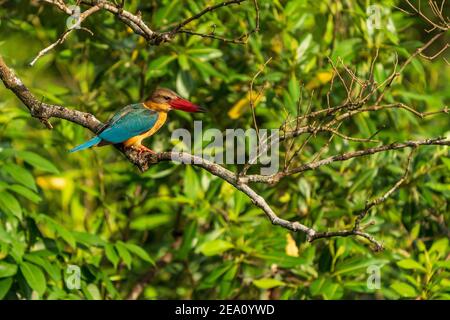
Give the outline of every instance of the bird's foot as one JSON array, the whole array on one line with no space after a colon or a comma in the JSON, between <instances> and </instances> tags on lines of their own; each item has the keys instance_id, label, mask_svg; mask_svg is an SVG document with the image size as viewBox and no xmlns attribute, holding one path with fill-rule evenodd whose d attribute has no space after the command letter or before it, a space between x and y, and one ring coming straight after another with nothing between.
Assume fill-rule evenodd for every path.
<instances>
[{"instance_id":1,"label":"bird's foot","mask_svg":"<svg viewBox=\"0 0 450 320\"><path fill-rule=\"evenodd\" d=\"M150 149L143 145L141 145L135 149L137 150L137 151L140 156L142 154L148 152L154 155L158 154L154 151Z\"/></svg>"}]
</instances>

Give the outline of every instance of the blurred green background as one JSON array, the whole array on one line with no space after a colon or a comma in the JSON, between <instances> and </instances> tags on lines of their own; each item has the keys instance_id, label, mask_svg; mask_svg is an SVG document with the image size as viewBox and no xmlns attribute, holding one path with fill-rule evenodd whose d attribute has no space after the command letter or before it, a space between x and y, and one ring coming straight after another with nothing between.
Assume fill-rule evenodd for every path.
<instances>
[{"instance_id":1,"label":"blurred green background","mask_svg":"<svg viewBox=\"0 0 450 320\"><path fill-rule=\"evenodd\" d=\"M2 85L0 89L0 299L199 299L400 299L450 299L449 199L450 195L450 159L447 147L423 147L416 151L407 183L382 205L370 212L376 224L367 230L384 243L386 251L374 254L361 239L339 238L306 243L305 236L271 225L261 210L253 206L247 197L211 174L190 166L160 163L141 175L115 148L105 147L68 155L67 150L92 136L88 130L66 121L51 119L54 129L50 131L29 115L26 108ZM248 97L250 79L271 56L272 60L254 84L267 87L255 110L260 128L278 128L288 115L295 115L298 96L304 94L303 113L311 98L313 110L324 109L332 72L327 56L336 62L339 57L362 77L367 76L377 47L380 55L375 65L375 79L380 82L391 74L396 52L401 62L430 37L422 20L395 9L402 1L377 1L384 9L382 28L369 33L366 26L368 1L260 0L261 30L243 46L181 34L171 43L151 47L108 12L97 12L82 24L94 32L94 37L80 29L30 68L27 64L66 29L66 15L49 5L38 1L0 0L0 53L38 99L93 113L104 122L114 111L130 103L142 101L157 86L168 87L208 109L210 113L193 116L173 111L166 126L146 142L155 151L171 150L170 132L177 128L193 129L193 120L202 120L204 128L251 128L252 120ZM285 179L275 186L254 186L283 219L297 220L320 231L351 227L354 213L363 208L366 200L381 195L402 176L409 150L400 150L339 163ZM342 125L343 133L365 138L384 127L377 137L385 143L450 135L449 115L443 114L421 120L401 109L360 115ZM448 104L450 96L449 67L441 57L432 62L416 58L386 96L386 100L403 102L420 111L436 111ZM124 7L131 12L140 10L147 24L158 31L193 14L215 1L173 0L130 1ZM255 27L255 13L251 0L238 6L224 7L189 24L188 29L208 33L215 27L216 33L233 39ZM330 137L320 133L305 149L297 161L304 164ZM323 156L366 147L362 144L335 139ZM81 289L73 291L66 286L69 264L81 267ZM369 266L380 267L380 289L367 286ZM346 90L336 82L331 98L333 105L345 100ZM448 39L448 34L429 49L436 53ZM384 28L391 22L396 28Z\"/></svg>"}]
</instances>

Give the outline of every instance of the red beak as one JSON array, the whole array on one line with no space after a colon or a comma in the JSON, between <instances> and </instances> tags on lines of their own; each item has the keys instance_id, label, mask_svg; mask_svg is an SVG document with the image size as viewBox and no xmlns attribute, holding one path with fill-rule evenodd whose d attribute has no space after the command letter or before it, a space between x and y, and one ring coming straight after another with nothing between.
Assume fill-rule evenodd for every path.
<instances>
[{"instance_id":1,"label":"red beak","mask_svg":"<svg viewBox=\"0 0 450 320\"><path fill-rule=\"evenodd\" d=\"M206 109L203 108L194 104L187 100L181 98L172 99L169 103L174 109L183 111L188 112L206 112Z\"/></svg>"}]
</instances>

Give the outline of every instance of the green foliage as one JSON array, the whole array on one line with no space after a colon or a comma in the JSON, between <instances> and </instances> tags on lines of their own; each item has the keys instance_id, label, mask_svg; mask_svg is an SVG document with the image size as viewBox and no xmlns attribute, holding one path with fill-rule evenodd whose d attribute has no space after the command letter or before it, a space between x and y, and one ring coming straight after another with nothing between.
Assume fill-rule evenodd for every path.
<instances>
[{"instance_id":1,"label":"green foliage","mask_svg":"<svg viewBox=\"0 0 450 320\"><path fill-rule=\"evenodd\" d=\"M373 254L363 239L341 238L307 243L305 237L271 225L262 212L243 195L218 178L196 168L166 163L152 167L141 175L112 146L70 154L65 151L91 136L84 128L62 120L51 119L54 129L50 132L28 114L16 97L2 87L0 91L0 299L125 299L139 282L145 286L140 298L189 298L354 299L401 298L450 299L449 231L450 155L445 147L423 147L416 151L408 183L369 215L377 223L367 229L386 245L385 253ZM264 128L278 128L288 114L295 114L300 94L317 109L325 107L332 72L327 57L336 62L340 57L361 76L367 76L377 48L381 49L375 67L375 81L382 82L392 72L396 53L403 60L429 37L418 19L394 12L389 15L397 30L380 29L369 35L365 1L261 0L261 31L242 46L181 34L172 43L150 47L109 13L97 12L82 24L94 31L94 37L83 31L73 32L64 43L39 60L33 68L27 66L38 51L58 38L65 28L65 15L46 4L41 11L24 1L14 0L1 5L0 14L0 52L37 97L94 114L105 121L115 109L144 99L157 85L171 88L211 111L206 115L171 114L169 124L147 142L157 151L171 149L170 131L181 126L192 130L194 118L203 120L204 128L250 128L252 123L247 94L252 77L271 56L272 60L254 85L268 84L256 109L259 125ZM365 201L382 194L402 176L407 153L400 150L342 162L284 180L275 187L257 189L283 218L298 221L323 231L351 226L353 215L364 207ZM428 62L417 58L385 97L390 102L395 98L422 111L436 111L450 101L450 78L443 61ZM433 137L449 134L448 114L419 120L402 109L357 116L345 124L344 132L368 137L383 127L377 138L386 143L418 137ZM126 1L126 10L141 11L145 20L157 31L198 11L212 1L130 1ZM189 29L208 33L214 26L216 33L230 38L254 27L254 11L250 2L236 7L225 7L191 23ZM70 289L66 283L70 264L81 268L81 289ZM329 137L320 134L299 158L300 163L317 152ZM370 289L367 285L369 266L380 266L381 289ZM358 143L336 140L327 152L333 154L358 148ZM330 102L337 103L346 97L345 89L338 82ZM397 1L379 1L388 7Z\"/></svg>"}]
</instances>

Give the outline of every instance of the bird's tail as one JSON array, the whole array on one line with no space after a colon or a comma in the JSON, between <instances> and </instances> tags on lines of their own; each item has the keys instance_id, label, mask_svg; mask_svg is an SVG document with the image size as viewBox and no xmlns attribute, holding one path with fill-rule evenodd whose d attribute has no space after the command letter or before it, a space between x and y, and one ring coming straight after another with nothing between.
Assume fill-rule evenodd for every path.
<instances>
[{"instance_id":1,"label":"bird's tail","mask_svg":"<svg viewBox=\"0 0 450 320\"><path fill-rule=\"evenodd\" d=\"M101 142L102 139L99 137L97 136L93 138L74 148L68 151L71 153L89 148Z\"/></svg>"}]
</instances>

